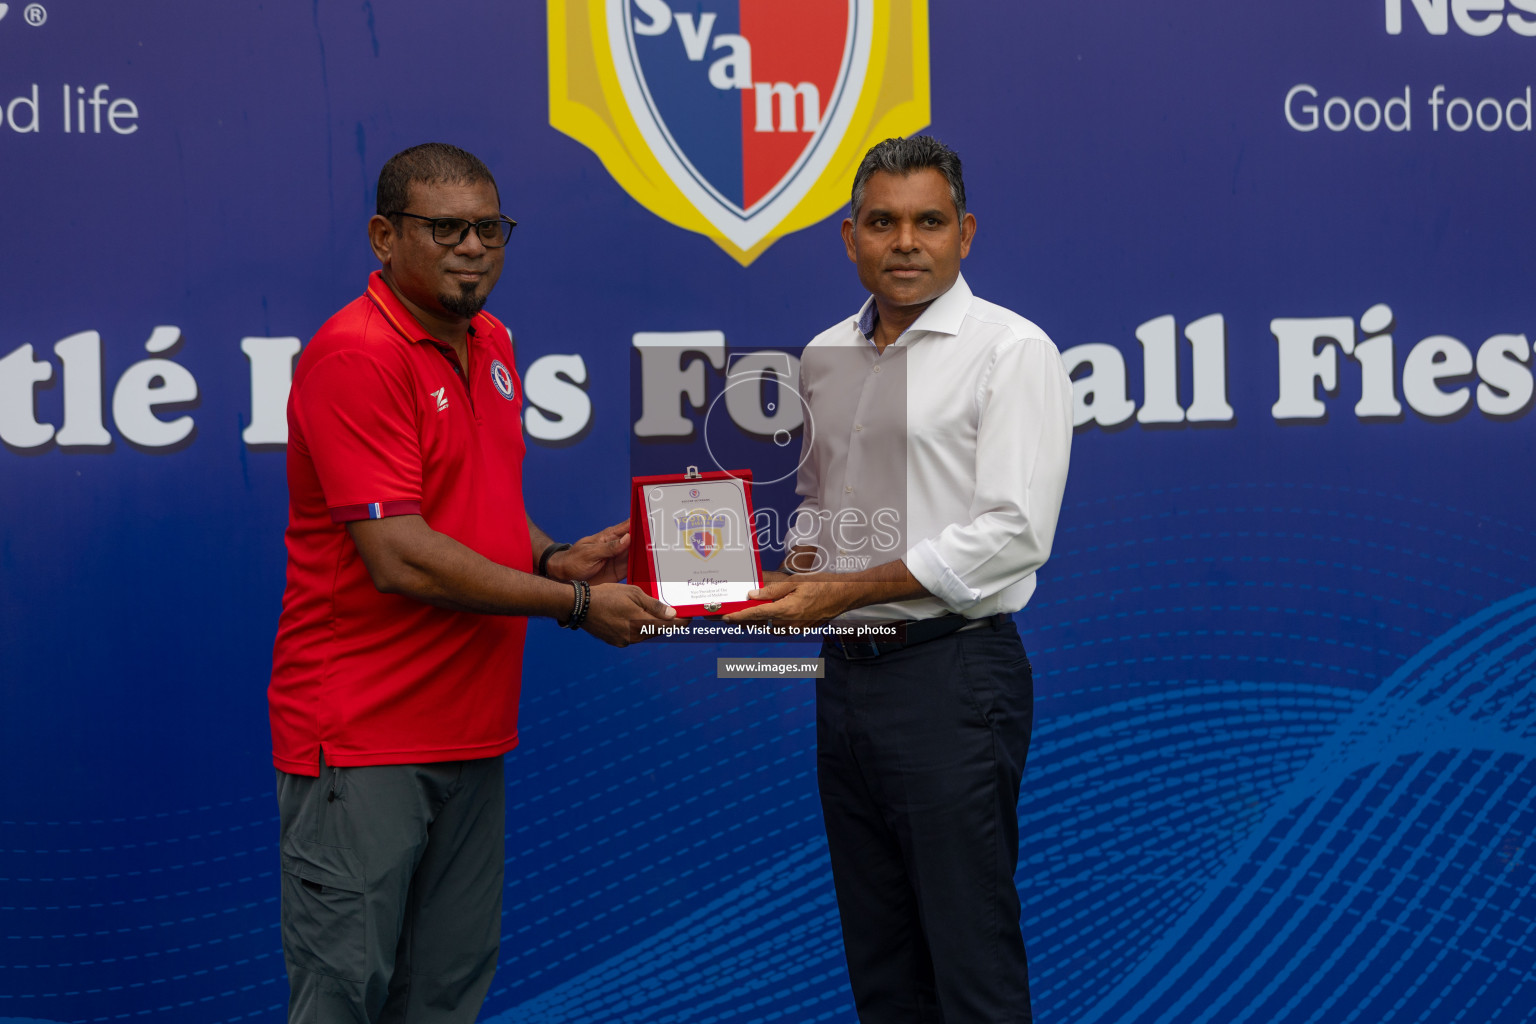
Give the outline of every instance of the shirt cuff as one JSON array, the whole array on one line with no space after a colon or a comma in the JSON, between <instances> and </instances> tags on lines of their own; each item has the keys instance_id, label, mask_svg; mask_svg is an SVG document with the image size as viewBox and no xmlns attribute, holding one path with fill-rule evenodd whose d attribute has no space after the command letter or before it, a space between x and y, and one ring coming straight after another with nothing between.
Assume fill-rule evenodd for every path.
<instances>
[{"instance_id":1,"label":"shirt cuff","mask_svg":"<svg viewBox=\"0 0 1536 1024\"><path fill-rule=\"evenodd\" d=\"M343 523L368 519L376 519L404 515L421 515L421 502L414 500L396 500L334 507L329 508L330 517L333 523Z\"/></svg>"},{"instance_id":2,"label":"shirt cuff","mask_svg":"<svg viewBox=\"0 0 1536 1024\"><path fill-rule=\"evenodd\" d=\"M908 570L929 592L952 610L957 612L977 602L982 596L981 591L968 586L942 558L931 540L923 540L908 551L904 560Z\"/></svg>"}]
</instances>

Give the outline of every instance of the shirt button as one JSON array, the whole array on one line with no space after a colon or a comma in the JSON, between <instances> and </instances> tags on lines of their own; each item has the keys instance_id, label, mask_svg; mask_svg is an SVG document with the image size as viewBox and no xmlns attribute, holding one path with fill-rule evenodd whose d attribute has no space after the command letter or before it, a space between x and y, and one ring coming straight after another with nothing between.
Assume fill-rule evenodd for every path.
<instances>
[{"instance_id":1,"label":"shirt button","mask_svg":"<svg viewBox=\"0 0 1536 1024\"><path fill-rule=\"evenodd\" d=\"M881 366L877 365L873 368L873 372L877 374L881 372Z\"/></svg>"},{"instance_id":2,"label":"shirt button","mask_svg":"<svg viewBox=\"0 0 1536 1024\"><path fill-rule=\"evenodd\" d=\"M855 424L854 430L859 433L863 428L861 424Z\"/></svg>"},{"instance_id":3,"label":"shirt button","mask_svg":"<svg viewBox=\"0 0 1536 1024\"><path fill-rule=\"evenodd\" d=\"M850 485L845 485L845 493L852 493L854 488Z\"/></svg>"}]
</instances>

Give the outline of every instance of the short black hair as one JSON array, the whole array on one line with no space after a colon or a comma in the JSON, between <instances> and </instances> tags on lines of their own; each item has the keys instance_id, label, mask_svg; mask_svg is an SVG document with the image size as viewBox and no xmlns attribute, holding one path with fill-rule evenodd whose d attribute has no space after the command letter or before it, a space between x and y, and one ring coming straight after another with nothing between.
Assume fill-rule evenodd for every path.
<instances>
[{"instance_id":1,"label":"short black hair","mask_svg":"<svg viewBox=\"0 0 1536 1024\"><path fill-rule=\"evenodd\" d=\"M908 138L891 138L878 143L867 152L856 173L852 189L850 216L857 219L867 181L877 172L881 171L901 176L925 169L937 169L946 179L958 217L965 217L966 199L960 157L940 141L930 136L921 135Z\"/></svg>"},{"instance_id":2,"label":"short black hair","mask_svg":"<svg viewBox=\"0 0 1536 1024\"><path fill-rule=\"evenodd\" d=\"M458 147L442 143L425 143L402 151L389 159L381 170L377 186L376 212L383 217L404 210L410 199L410 185L415 183L475 184L488 181L496 191L499 207L499 190L489 169L478 157Z\"/></svg>"}]
</instances>

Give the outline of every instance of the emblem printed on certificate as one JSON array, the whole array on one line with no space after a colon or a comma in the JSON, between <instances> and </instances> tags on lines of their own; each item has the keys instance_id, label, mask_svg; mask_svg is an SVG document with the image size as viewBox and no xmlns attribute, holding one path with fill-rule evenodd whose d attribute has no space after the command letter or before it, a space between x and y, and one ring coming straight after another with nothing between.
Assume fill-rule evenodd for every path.
<instances>
[{"instance_id":1,"label":"emblem printed on certificate","mask_svg":"<svg viewBox=\"0 0 1536 1024\"><path fill-rule=\"evenodd\" d=\"M673 606L718 606L746 600L747 592L760 586L745 485L740 479L725 478L648 484L644 489L645 511L651 543L650 555L660 601Z\"/></svg>"}]
</instances>

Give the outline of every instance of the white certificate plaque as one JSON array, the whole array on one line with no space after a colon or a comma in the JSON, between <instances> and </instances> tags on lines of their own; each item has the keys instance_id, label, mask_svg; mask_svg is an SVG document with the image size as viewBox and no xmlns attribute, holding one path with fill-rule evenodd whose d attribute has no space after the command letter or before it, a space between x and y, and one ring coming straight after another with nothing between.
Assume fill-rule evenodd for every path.
<instances>
[{"instance_id":1,"label":"white certificate plaque","mask_svg":"<svg viewBox=\"0 0 1536 1024\"><path fill-rule=\"evenodd\" d=\"M650 543L650 556L659 599L672 607L701 606L706 610L717 610L723 606L747 601L747 592L761 586L745 483L739 479L724 478L647 484L644 488L644 505Z\"/></svg>"}]
</instances>

